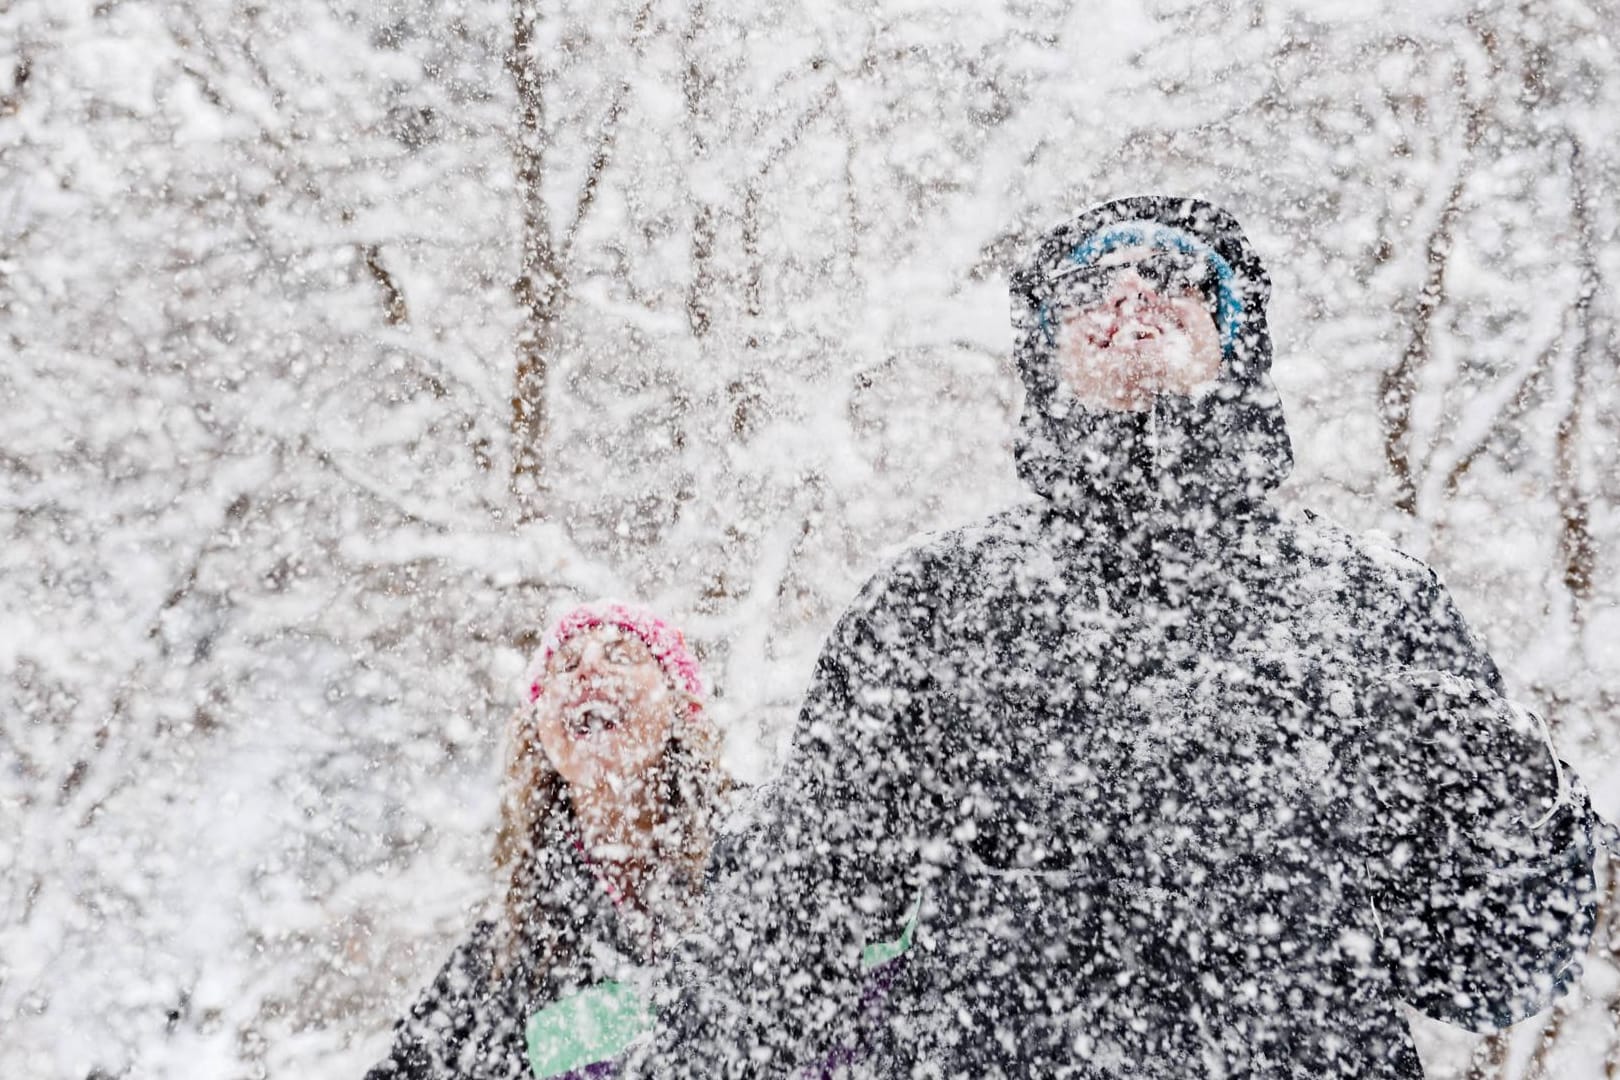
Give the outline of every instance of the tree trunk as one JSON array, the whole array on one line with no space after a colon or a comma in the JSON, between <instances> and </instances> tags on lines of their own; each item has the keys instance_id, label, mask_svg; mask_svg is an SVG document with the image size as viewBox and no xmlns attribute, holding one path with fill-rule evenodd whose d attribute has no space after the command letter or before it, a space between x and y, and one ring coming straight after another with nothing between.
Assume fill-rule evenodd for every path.
<instances>
[{"instance_id":1,"label":"tree trunk","mask_svg":"<svg viewBox=\"0 0 1620 1080\"><path fill-rule=\"evenodd\" d=\"M533 48L534 13L532 0L512 0L512 42L506 65L513 78L517 102L516 133L512 144L523 235L519 272L512 288L524 319L517 338L510 420L511 461L510 490L518 523L538 518L544 502L544 452L548 423L546 403L550 352L555 335L555 305L561 284L543 192L545 123L544 78Z\"/></svg>"}]
</instances>

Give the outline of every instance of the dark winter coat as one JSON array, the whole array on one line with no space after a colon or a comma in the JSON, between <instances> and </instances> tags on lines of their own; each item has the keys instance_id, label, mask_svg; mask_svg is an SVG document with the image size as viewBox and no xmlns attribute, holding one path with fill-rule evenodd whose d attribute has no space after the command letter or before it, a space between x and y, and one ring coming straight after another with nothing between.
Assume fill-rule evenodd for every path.
<instances>
[{"instance_id":1,"label":"dark winter coat","mask_svg":"<svg viewBox=\"0 0 1620 1080\"><path fill-rule=\"evenodd\" d=\"M365 1080L483 1080L511 1080L528 1074L523 1037L524 1020L543 1000L524 993L515 979L497 980L494 975L493 922L479 921L467 939L460 943L406 1016L397 1023L389 1057L368 1073Z\"/></svg>"},{"instance_id":2,"label":"dark winter coat","mask_svg":"<svg viewBox=\"0 0 1620 1080\"><path fill-rule=\"evenodd\" d=\"M390 1056L365 1075L367 1080L518 1080L532 1076L526 1028L537 1011L603 987L632 987L647 953L581 860L565 849L558 856L546 907L567 922L567 956L543 956L543 966L525 955L504 972L496 962L496 924L479 920L396 1028ZM588 1064L572 1071L547 1071L541 1079L576 1080L614 1075L610 1064Z\"/></svg>"},{"instance_id":3,"label":"dark winter coat","mask_svg":"<svg viewBox=\"0 0 1620 1080\"><path fill-rule=\"evenodd\" d=\"M1040 499L917 547L870 582L825 645L768 822L721 889L707 933L691 940L648 1072L695 1077L783 1075L836 1045L862 1045L869 1074L958 1077L1415 1077L1422 1074L1399 1005L1477 1028L1506 1024L1543 1006L1573 975L1592 926L1590 809L1531 717L1504 701L1499 673L1433 573L1417 561L1312 520L1287 521L1265 499L1292 463L1270 371L1266 276L1234 221L1207 204L1141 198L1105 205L1051 235L1014 280L1014 316L1027 395L1017 463ZM1170 224L1214 247L1232 273L1221 313L1229 344L1217 390L1139 415L1089 412L1059 391L1040 331L1056 265L1104 224L1135 219ZM859 945L894 928L920 894L921 926L880 1024L861 1022Z\"/></svg>"}]
</instances>

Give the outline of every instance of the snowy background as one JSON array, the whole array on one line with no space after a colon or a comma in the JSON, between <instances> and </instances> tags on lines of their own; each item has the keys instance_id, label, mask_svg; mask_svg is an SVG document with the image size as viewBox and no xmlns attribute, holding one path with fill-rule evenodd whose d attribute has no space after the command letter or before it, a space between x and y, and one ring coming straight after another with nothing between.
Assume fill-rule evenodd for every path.
<instances>
[{"instance_id":1,"label":"snowy background","mask_svg":"<svg viewBox=\"0 0 1620 1080\"><path fill-rule=\"evenodd\" d=\"M1620 280L1620 5L1615 2L1364 3L987 0L720 4L704 0L12 0L0 3L0 1069L0 1077L355 1077L385 1050L389 1028L488 890L499 736L536 633L572 597L644 598L686 626L705 659L737 775L758 781L777 768L819 640L862 581L910 538L1025 498L1008 453L1017 409L1002 268L1038 231L1105 197L1145 191L1197 192L1233 209L1271 267L1276 366L1299 457L1282 501L1391 538L1441 572L1522 700L1542 710L1607 813L1620 809L1620 346L1613 284ZM1572 1006L1491 1041L1422 1026L1431 1075L1599 1077L1620 1068L1620 979L1604 932Z\"/></svg>"}]
</instances>

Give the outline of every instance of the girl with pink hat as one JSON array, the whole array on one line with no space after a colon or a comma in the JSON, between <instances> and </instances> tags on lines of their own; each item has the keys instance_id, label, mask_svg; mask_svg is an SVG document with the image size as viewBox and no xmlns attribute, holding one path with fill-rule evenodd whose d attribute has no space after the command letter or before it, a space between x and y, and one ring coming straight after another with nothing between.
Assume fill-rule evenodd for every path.
<instances>
[{"instance_id":1,"label":"girl with pink hat","mask_svg":"<svg viewBox=\"0 0 1620 1080\"><path fill-rule=\"evenodd\" d=\"M680 631L645 609L612 602L575 607L550 628L528 674L526 704L511 719L495 858L499 892L490 917L478 923L424 995L398 1024L391 1055L368 1074L368 1080L597 1076L647 1028L646 992L650 966L694 912L710 857L716 812L727 786L718 762L718 738L703 709L705 697L700 670Z\"/></svg>"}]
</instances>

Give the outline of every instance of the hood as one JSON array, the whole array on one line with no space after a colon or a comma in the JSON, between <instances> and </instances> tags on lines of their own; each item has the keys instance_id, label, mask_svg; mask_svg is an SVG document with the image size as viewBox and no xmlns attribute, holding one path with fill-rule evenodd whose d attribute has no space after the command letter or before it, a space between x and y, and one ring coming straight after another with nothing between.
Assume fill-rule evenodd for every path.
<instances>
[{"instance_id":1,"label":"hood","mask_svg":"<svg viewBox=\"0 0 1620 1080\"><path fill-rule=\"evenodd\" d=\"M1293 458L1280 400L1270 377L1271 341L1265 318L1271 283L1239 224L1224 210L1195 198L1139 196L1107 202L1048 232L1013 273L1010 281L1016 364L1026 391L1015 454L1019 473L1030 486L1064 512L1089 517L1101 515L1125 525L1146 514L1222 519L1253 507L1290 472ZM1081 405L1059 386L1054 351L1045 328L1045 310L1061 283L1053 275L1098 250L1097 237L1126 233L1173 235L1207 246L1219 271L1219 293L1210 300L1222 337L1223 359L1217 383L1199 398L1162 394L1149 412L1118 412Z\"/></svg>"}]
</instances>

